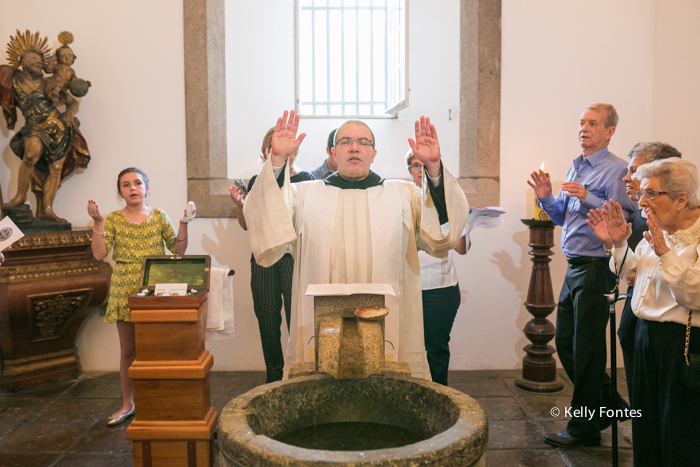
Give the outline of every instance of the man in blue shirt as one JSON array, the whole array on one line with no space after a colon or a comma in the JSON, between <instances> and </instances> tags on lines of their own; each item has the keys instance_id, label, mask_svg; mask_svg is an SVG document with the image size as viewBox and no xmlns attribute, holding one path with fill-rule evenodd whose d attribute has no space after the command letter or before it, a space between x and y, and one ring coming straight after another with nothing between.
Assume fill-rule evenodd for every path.
<instances>
[{"instance_id":1,"label":"man in blue shirt","mask_svg":"<svg viewBox=\"0 0 700 467\"><path fill-rule=\"evenodd\" d=\"M611 406L608 394L604 394L604 387L609 388L609 378L605 372L607 359L606 330L609 314L609 305L604 295L614 289L615 277L608 268L608 256L601 241L586 223L589 209L602 208L603 203L611 199L621 204L629 214L637 209L636 203L626 196L623 178L626 172L626 162L609 152L607 148L616 128L619 116L611 104L592 104L585 109L580 119L579 140L583 153L574 160L556 197L552 196L552 183L542 170L533 172L528 183L535 191L543 208L555 224L562 225L561 246L569 264L558 303L555 343L563 367L574 386L571 408L572 416L578 411L579 416L573 416L564 432L545 435L545 442L554 446L567 447L600 445L600 430L611 422L599 419L600 407Z\"/></svg>"},{"instance_id":2,"label":"man in blue shirt","mask_svg":"<svg viewBox=\"0 0 700 467\"><path fill-rule=\"evenodd\" d=\"M337 165L332 150L335 145L335 134L338 128L334 128L330 133L328 137L326 150L327 154L327 159L316 169L310 172L313 178L317 180L323 180L337 171Z\"/></svg>"}]
</instances>

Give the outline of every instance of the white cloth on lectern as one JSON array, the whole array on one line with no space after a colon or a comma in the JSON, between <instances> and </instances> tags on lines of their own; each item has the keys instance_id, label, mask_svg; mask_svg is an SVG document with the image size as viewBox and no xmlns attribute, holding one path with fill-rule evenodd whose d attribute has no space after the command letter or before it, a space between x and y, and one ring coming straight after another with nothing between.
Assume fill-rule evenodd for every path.
<instances>
[{"instance_id":1,"label":"white cloth on lectern","mask_svg":"<svg viewBox=\"0 0 700 467\"><path fill-rule=\"evenodd\" d=\"M210 289L207 301L206 327L205 340L212 340L229 339L235 337L234 326L233 293L233 288L232 283L233 277L228 275L230 269L216 268L211 268Z\"/></svg>"}]
</instances>

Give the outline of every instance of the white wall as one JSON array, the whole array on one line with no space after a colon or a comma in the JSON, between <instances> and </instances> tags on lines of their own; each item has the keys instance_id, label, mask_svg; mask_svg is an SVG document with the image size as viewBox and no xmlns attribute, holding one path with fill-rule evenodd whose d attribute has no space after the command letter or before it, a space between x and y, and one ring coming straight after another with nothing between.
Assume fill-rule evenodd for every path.
<instances>
[{"instance_id":1,"label":"white wall","mask_svg":"<svg viewBox=\"0 0 700 467\"><path fill-rule=\"evenodd\" d=\"M248 178L260 170L258 157L263 136L273 126L284 110L294 109L295 95L295 71L294 1L262 0L254 2L235 0L226 3L227 104L229 178ZM403 158L409 147L406 139L414 136L414 122L422 115L429 116L437 128L445 164L456 174L458 169L459 123L459 0L441 0L438 8L428 0L410 0L409 5L409 68L410 106L395 119L372 119L367 121L375 133L378 154L372 169L384 177L409 178ZM325 160L326 141L329 132L343 122L345 118L301 119L299 133L307 133L297 159L298 165L305 170L313 170ZM448 121L449 109L452 119Z\"/></svg>"},{"instance_id":2,"label":"white wall","mask_svg":"<svg viewBox=\"0 0 700 467\"><path fill-rule=\"evenodd\" d=\"M464 298L452 335L452 369L519 368L526 342L521 329L530 318L523 306L530 274L526 229L519 219L532 216L531 193L525 182L528 173L545 161L554 181L561 181L573 158L579 154L576 137L579 113L584 106L595 101L611 102L619 109L620 123L610 149L622 157L636 141L661 139L677 146L687 158L700 166L700 140L693 126L700 101L695 85L700 65L696 52L699 36L690 23L700 8L679 0L646 0L592 1L583 6L555 0L504 0L501 123L501 200L509 214L499 230L474 232L472 252L456 261ZM102 2L83 0L0 0L0 48L16 29L39 30L53 41L62 29L75 33L76 74L94 83L78 114L93 157L88 170L67 180L58 193L55 209L77 227L87 227L86 199L96 198L105 213L119 208L114 187L118 171L131 164L145 169L151 179L152 195L148 200L177 218L186 201L183 35L182 2L169 0ZM236 339L207 344L215 358L215 370L264 369L249 287L249 240L234 219L196 219L190 228L190 254L211 254L214 265L235 268ZM256 158L261 137L281 109L293 107L293 78L277 78L270 67L255 76L238 75L243 91L229 102L229 113L251 116L246 95L265 100L272 84L279 83L292 97L277 97L251 115L273 119L259 128L245 128L243 119L229 131L229 151ZM94 312L81 331L76 345L84 370L116 370L119 364L117 331ZM457 63L453 69L427 81L435 85L421 97L414 93L406 118L412 121L414 108L435 118L443 147L458 134L457 121L446 122L448 104L457 118L458 101L449 104L448 90L459 82ZM411 42L411 73L432 63L424 56L458 53L458 35ZM305 119L302 130L310 134L300 162L304 168L315 168L323 158L323 144L331 124ZM0 123L0 183L5 200L15 191L18 160L8 148L11 133ZM400 162L411 127L400 120L396 148L379 139L378 173L386 174ZM424 21L449 24L459 15L458 1L440 2L446 9L435 12L437 2L413 1L409 8ZM248 31L245 44L267 37L290 41L285 45L293 54L292 25L270 16L269 27ZM565 269L557 228L552 269L555 297L559 291ZM250 11L245 16L229 18L241 29L256 19ZM293 3L267 0L266 12L276 11L271 7ZM382 153L394 159L380 167ZM236 77L229 61L229 79Z\"/></svg>"},{"instance_id":3,"label":"white wall","mask_svg":"<svg viewBox=\"0 0 700 467\"><path fill-rule=\"evenodd\" d=\"M581 4L551 0L526 1L504 0L502 12L501 188L501 203L508 213L503 226L495 231L478 231L472 236L473 246L465 261L457 263L464 303L458 315L453 333L453 368L516 368L524 355L522 348L529 343L521 331L531 316L524 307L531 270L527 229L519 220L532 217L534 194L526 183L529 173L543 162L556 185L561 182L573 159L580 154L577 138L578 120L582 109L592 102L611 102L620 113L620 124L609 148L622 158L636 141L649 138L650 126L652 52L651 41L652 1L631 0L615 2L597 0ZM555 255L551 264L555 301L558 296L566 269L566 263L560 248L561 228L555 228ZM556 311L549 319L556 322Z\"/></svg>"}]
</instances>

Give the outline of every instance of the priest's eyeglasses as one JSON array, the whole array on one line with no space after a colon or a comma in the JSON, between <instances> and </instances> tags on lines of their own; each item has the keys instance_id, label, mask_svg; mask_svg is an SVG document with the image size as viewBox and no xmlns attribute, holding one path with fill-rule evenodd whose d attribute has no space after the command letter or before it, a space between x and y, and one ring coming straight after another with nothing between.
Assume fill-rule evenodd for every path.
<instances>
[{"instance_id":1,"label":"priest's eyeglasses","mask_svg":"<svg viewBox=\"0 0 700 467\"><path fill-rule=\"evenodd\" d=\"M668 192L659 192L652 190L645 190L643 191L636 191L636 195L637 199L641 199L642 196L648 199L648 200L652 200L659 195L664 194L668 194Z\"/></svg>"},{"instance_id":2,"label":"priest's eyeglasses","mask_svg":"<svg viewBox=\"0 0 700 467\"><path fill-rule=\"evenodd\" d=\"M369 139L365 138L361 138L355 139L348 137L339 138L336 142L336 146L350 146L353 142L357 142L361 146L366 146L364 147L373 146L373 142Z\"/></svg>"},{"instance_id":3,"label":"priest's eyeglasses","mask_svg":"<svg viewBox=\"0 0 700 467\"><path fill-rule=\"evenodd\" d=\"M416 170L414 171L421 170L424 166L424 165L419 163L412 163L409 167L410 170Z\"/></svg>"}]
</instances>

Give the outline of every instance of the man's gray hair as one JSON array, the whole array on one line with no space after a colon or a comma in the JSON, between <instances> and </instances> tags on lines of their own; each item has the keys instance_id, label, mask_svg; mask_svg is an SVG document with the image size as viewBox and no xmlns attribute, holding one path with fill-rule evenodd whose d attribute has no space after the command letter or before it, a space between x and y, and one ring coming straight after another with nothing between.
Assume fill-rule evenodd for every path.
<instances>
[{"instance_id":1,"label":"man's gray hair","mask_svg":"<svg viewBox=\"0 0 700 467\"><path fill-rule=\"evenodd\" d=\"M618 123L619 119L618 114L616 110L613 105L604 103L597 103L589 105L585 109L592 110L605 110L607 113L607 117L605 121L605 127L616 127Z\"/></svg>"},{"instance_id":2,"label":"man's gray hair","mask_svg":"<svg viewBox=\"0 0 700 467\"><path fill-rule=\"evenodd\" d=\"M637 168L635 176L640 181L646 178L655 177L659 178L662 191L666 191L672 198L676 198L683 193L688 193L689 197L687 206L692 209L700 207L700 201L697 195L699 184L697 167L689 161L678 158L670 158L644 164Z\"/></svg>"},{"instance_id":3,"label":"man's gray hair","mask_svg":"<svg viewBox=\"0 0 700 467\"><path fill-rule=\"evenodd\" d=\"M668 144L659 142L639 142L629 152L627 156L630 159L640 156L644 157L644 163L650 163L655 161L674 157L681 158L682 156L680 152L674 147Z\"/></svg>"}]
</instances>

